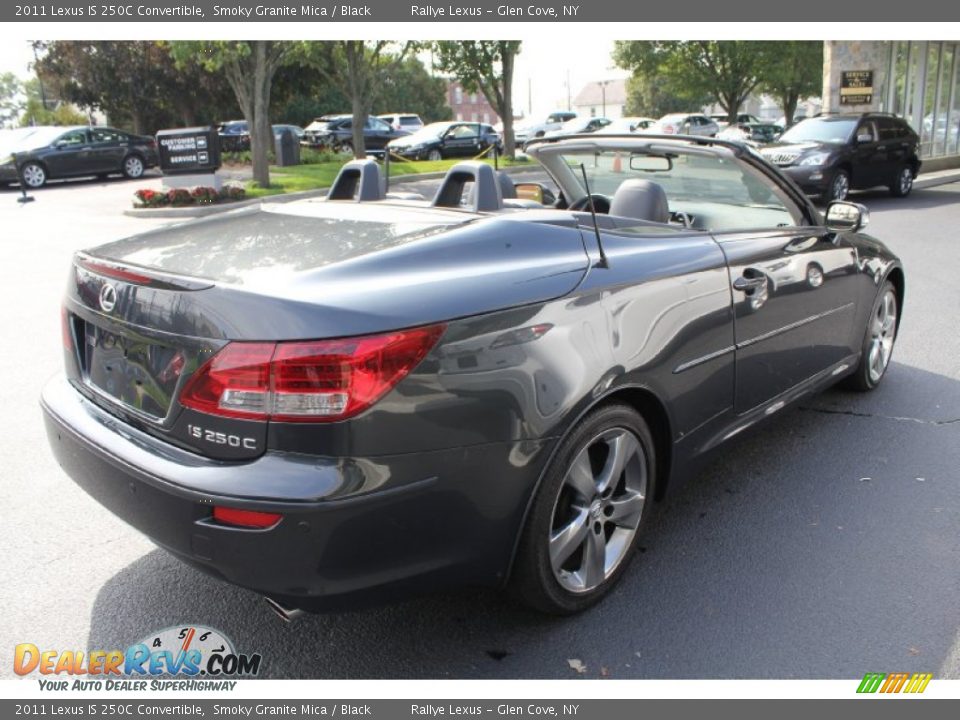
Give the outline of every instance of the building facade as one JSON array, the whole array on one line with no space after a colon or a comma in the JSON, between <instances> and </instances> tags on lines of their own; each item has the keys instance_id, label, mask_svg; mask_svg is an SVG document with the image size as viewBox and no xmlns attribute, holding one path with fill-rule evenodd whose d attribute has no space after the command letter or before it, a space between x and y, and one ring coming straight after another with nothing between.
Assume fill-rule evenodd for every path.
<instances>
[{"instance_id":1,"label":"building facade","mask_svg":"<svg viewBox=\"0 0 960 720\"><path fill-rule=\"evenodd\" d=\"M872 111L891 112L906 119L920 137L924 171L960 167L960 41L826 41L824 53L823 86L823 107L828 112L861 112Z\"/></svg>"},{"instance_id":2,"label":"building facade","mask_svg":"<svg viewBox=\"0 0 960 720\"><path fill-rule=\"evenodd\" d=\"M591 82L584 86L574 99L572 103L572 110L577 112L579 116L598 117L606 117L610 119L616 119L623 117L627 100L626 79L613 79L612 80L596 81Z\"/></svg>"},{"instance_id":3,"label":"building facade","mask_svg":"<svg viewBox=\"0 0 960 720\"><path fill-rule=\"evenodd\" d=\"M450 80L447 86L447 102L453 113L453 118L458 121L480 122L492 125L499 123L500 119L498 115L482 93L478 92L473 93L467 92L458 80Z\"/></svg>"}]
</instances>

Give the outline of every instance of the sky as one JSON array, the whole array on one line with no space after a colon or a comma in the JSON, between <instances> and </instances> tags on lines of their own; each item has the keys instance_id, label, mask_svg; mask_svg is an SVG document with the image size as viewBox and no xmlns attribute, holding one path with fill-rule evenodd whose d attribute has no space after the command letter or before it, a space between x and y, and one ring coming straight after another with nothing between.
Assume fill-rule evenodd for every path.
<instances>
[{"instance_id":1,"label":"sky","mask_svg":"<svg viewBox=\"0 0 960 720\"><path fill-rule=\"evenodd\" d=\"M614 67L611 58L613 40L583 38L578 42L576 55L559 52L556 38L544 37L524 40L520 55L517 59L514 76L514 106L517 113L544 115L554 110L567 108L567 78L569 73L570 97L574 98L587 82L627 77L627 72ZM34 60L29 41L10 38L0 44L0 73L12 72L23 79L30 77L28 65Z\"/></svg>"}]
</instances>

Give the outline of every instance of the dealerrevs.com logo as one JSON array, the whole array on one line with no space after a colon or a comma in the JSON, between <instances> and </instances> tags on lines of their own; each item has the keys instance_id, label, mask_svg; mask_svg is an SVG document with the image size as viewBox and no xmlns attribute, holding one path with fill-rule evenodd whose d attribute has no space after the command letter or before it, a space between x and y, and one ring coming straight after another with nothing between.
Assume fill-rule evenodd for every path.
<instances>
[{"instance_id":1,"label":"dealerrevs.com logo","mask_svg":"<svg viewBox=\"0 0 960 720\"><path fill-rule=\"evenodd\" d=\"M932 673L911 673L902 672L898 673L866 673L856 692L870 694L874 693L889 694L903 693L908 694L919 694L924 692L932 677Z\"/></svg>"},{"instance_id":2,"label":"dealerrevs.com logo","mask_svg":"<svg viewBox=\"0 0 960 720\"><path fill-rule=\"evenodd\" d=\"M254 677L260 672L262 655L237 653L232 642L217 630L201 626L178 626L152 634L122 650L94 650L88 651L41 649L33 643L20 643L15 648L14 671L23 677L37 672L42 676L72 676L72 679L38 678L42 690L232 690L236 683L235 678Z\"/></svg>"}]
</instances>

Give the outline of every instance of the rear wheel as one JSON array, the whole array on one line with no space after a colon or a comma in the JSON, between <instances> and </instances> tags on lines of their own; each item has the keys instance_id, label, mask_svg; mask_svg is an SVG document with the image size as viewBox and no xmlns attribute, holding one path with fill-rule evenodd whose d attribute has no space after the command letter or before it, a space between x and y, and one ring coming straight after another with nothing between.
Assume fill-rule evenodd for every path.
<instances>
[{"instance_id":1,"label":"rear wheel","mask_svg":"<svg viewBox=\"0 0 960 720\"><path fill-rule=\"evenodd\" d=\"M143 160L138 155L129 155L124 160L122 168L122 171L125 177L129 179L137 179L143 176L145 168Z\"/></svg>"},{"instance_id":2,"label":"rear wheel","mask_svg":"<svg viewBox=\"0 0 960 720\"><path fill-rule=\"evenodd\" d=\"M913 169L909 166L905 165L899 170L893 183L889 187L891 195L895 197L906 197L912 190L914 179Z\"/></svg>"},{"instance_id":3,"label":"rear wheel","mask_svg":"<svg viewBox=\"0 0 960 720\"><path fill-rule=\"evenodd\" d=\"M560 446L537 492L522 536L512 580L514 588L526 603L539 610L554 614L569 614L585 609L603 597L620 579L637 544L640 529L650 510L655 489L656 461L652 436L643 418L629 406L617 404L602 407L589 414Z\"/></svg>"},{"instance_id":4,"label":"rear wheel","mask_svg":"<svg viewBox=\"0 0 960 720\"><path fill-rule=\"evenodd\" d=\"M23 183L28 187L33 188L40 188L46 183L47 179L46 171L44 167L38 163L34 162L28 162L21 168L20 172Z\"/></svg>"},{"instance_id":5,"label":"rear wheel","mask_svg":"<svg viewBox=\"0 0 960 720\"><path fill-rule=\"evenodd\" d=\"M868 391L874 389L884 377L893 351L896 338L899 306L896 291L892 283L888 281L884 285L875 302L868 320L861 351L861 359L854 373L848 378L847 386L857 391Z\"/></svg>"}]
</instances>

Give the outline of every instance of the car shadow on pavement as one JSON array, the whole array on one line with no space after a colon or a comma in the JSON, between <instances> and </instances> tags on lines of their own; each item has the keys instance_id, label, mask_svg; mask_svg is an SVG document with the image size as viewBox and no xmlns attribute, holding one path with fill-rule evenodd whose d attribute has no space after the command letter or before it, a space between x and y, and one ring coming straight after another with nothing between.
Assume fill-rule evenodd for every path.
<instances>
[{"instance_id":1,"label":"car shadow on pavement","mask_svg":"<svg viewBox=\"0 0 960 720\"><path fill-rule=\"evenodd\" d=\"M619 587L599 605L573 618L550 618L528 611L495 590L465 590L427 596L384 607L303 617L284 625L256 594L208 577L159 550L149 552L105 582L94 602L88 648L123 648L165 627L199 623L222 631L242 653L262 653L264 676L278 678L575 678L579 677L742 678L853 678L874 670L938 672L958 624L956 559L960 556L960 506L956 470L960 463L960 381L898 363L893 363L882 387L869 395L833 390L807 400L722 450L702 472L660 505L640 543L641 550Z\"/></svg>"}]
</instances>

